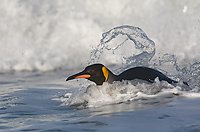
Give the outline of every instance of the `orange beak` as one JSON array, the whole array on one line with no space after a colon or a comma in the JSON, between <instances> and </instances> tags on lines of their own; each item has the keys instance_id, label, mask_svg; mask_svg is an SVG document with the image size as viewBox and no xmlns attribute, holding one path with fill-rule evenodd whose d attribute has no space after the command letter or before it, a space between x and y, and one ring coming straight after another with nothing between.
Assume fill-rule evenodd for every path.
<instances>
[{"instance_id":1,"label":"orange beak","mask_svg":"<svg viewBox=\"0 0 200 132\"><path fill-rule=\"evenodd\" d=\"M85 75L81 75L74 78L88 78L92 76L87 74Z\"/></svg>"},{"instance_id":2,"label":"orange beak","mask_svg":"<svg viewBox=\"0 0 200 132\"><path fill-rule=\"evenodd\" d=\"M67 78L66 81L78 78L90 78L92 76L90 75L89 74L84 72L83 70L82 72L78 73Z\"/></svg>"}]
</instances>

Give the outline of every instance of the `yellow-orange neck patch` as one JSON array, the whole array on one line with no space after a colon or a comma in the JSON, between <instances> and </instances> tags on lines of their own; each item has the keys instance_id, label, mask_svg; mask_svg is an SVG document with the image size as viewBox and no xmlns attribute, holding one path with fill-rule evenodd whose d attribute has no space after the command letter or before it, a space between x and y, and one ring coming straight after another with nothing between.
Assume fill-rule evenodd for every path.
<instances>
[{"instance_id":1,"label":"yellow-orange neck patch","mask_svg":"<svg viewBox=\"0 0 200 132\"><path fill-rule=\"evenodd\" d=\"M107 81L109 73L106 67L104 66L103 65L102 69L105 79L105 83Z\"/></svg>"}]
</instances>

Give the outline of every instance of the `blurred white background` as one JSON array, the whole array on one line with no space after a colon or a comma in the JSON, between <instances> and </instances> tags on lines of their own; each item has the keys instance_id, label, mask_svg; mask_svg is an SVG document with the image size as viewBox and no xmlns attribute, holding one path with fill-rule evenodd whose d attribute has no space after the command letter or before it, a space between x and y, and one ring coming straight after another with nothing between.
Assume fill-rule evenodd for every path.
<instances>
[{"instance_id":1,"label":"blurred white background","mask_svg":"<svg viewBox=\"0 0 200 132\"><path fill-rule=\"evenodd\" d=\"M147 35L151 39L156 43L156 55L168 53L176 55L179 62L183 62L186 60L191 63L196 61L200 61L200 9L200 0L170 0L166 1L154 0L145 0L141 1L135 0L69 0L17 0L14 1L2 0L0 6L0 72L10 71L12 70L21 71L25 70L32 71L36 70L41 71L48 71L58 69L73 69L83 67L86 65L89 60L90 53L99 43L101 38L101 34L115 27L123 25L129 25L141 28Z\"/></svg>"}]
</instances>

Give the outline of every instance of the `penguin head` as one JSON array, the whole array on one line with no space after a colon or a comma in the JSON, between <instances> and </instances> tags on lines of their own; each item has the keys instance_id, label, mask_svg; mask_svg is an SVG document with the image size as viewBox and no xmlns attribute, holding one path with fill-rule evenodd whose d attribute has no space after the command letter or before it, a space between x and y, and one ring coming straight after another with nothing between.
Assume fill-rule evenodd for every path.
<instances>
[{"instance_id":1,"label":"penguin head","mask_svg":"<svg viewBox=\"0 0 200 132\"><path fill-rule=\"evenodd\" d=\"M104 83L102 82L107 82L109 74L111 73L104 65L100 64L92 64L94 65L90 65L85 68L82 72L78 73L67 78L66 81L78 78L85 78L96 83L97 85L101 85Z\"/></svg>"}]
</instances>

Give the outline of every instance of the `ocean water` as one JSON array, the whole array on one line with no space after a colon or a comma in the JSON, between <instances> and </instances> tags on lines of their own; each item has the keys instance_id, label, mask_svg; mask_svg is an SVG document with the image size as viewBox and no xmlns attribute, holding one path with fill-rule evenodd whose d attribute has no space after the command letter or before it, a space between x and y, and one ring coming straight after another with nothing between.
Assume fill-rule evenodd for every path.
<instances>
[{"instance_id":1,"label":"ocean water","mask_svg":"<svg viewBox=\"0 0 200 132\"><path fill-rule=\"evenodd\" d=\"M200 53L200 17L199 13L200 9L200 1L172 0L167 1L149 0L142 1L130 0L123 1L119 0L94 1L90 0L82 1L77 0L59 1L20 0L12 1L1 0L0 9L0 92L0 131L33 131L40 132L75 131L79 132L90 131L111 131L115 132L128 131L132 131L141 132L145 131L156 132L196 132L200 131L200 117L199 113L200 105L200 61L199 57ZM102 63L114 73L118 74L129 68L137 66L147 66L159 70L171 78L178 81L178 84L174 86L164 81L160 83L156 77L154 84L147 84L139 80L116 82L112 84L105 83L101 86L97 86L92 82L85 79L81 79L65 81L67 77L78 72L83 70L86 66L95 63ZM188 83L189 87L184 85L183 81Z\"/></svg>"}]
</instances>

